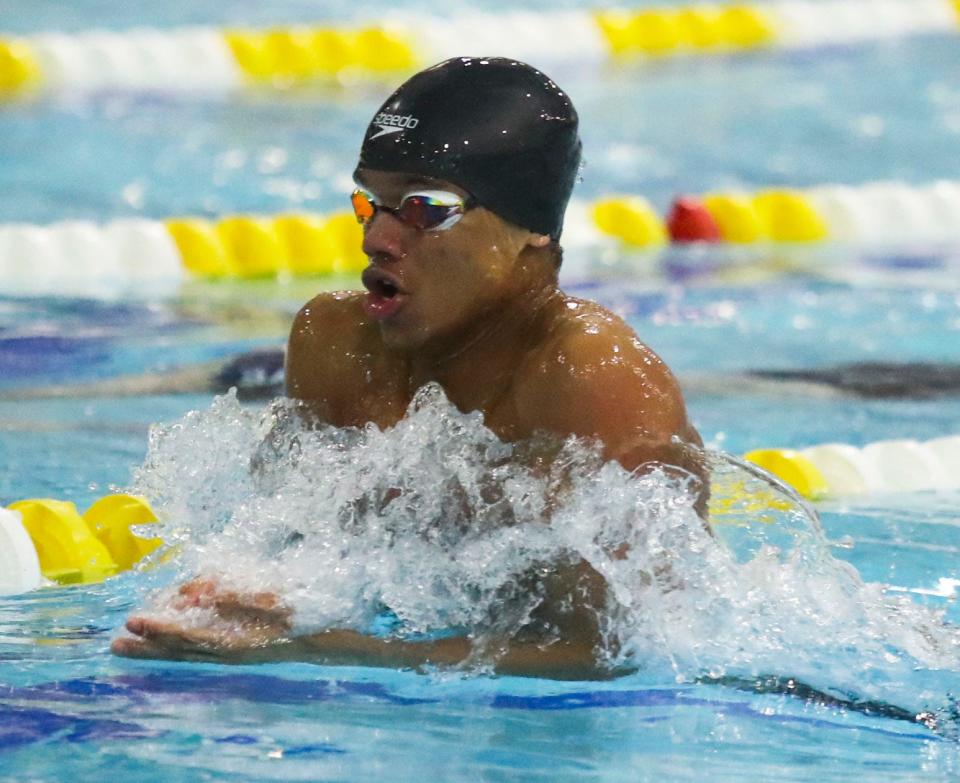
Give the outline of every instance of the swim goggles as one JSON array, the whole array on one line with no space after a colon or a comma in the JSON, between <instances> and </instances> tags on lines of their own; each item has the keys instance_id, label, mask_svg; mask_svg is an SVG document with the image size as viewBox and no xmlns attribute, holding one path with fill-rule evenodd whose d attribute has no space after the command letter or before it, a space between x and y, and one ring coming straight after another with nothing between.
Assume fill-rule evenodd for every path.
<instances>
[{"instance_id":1,"label":"swim goggles","mask_svg":"<svg viewBox=\"0 0 960 783\"><path fill-rule=\"evenodd\" d=\"M475 205L470 197L465 198L448 191L432 190L414 191L404 196L397 208L386 206L377 202L372 194L362 188L358 188L351 194L351 202L358 222L365 226L370 224L378 211L387 212L401 222L418 230L442 231L450 228L460 221L466 211Z\"/></svg>"}]
</instances>

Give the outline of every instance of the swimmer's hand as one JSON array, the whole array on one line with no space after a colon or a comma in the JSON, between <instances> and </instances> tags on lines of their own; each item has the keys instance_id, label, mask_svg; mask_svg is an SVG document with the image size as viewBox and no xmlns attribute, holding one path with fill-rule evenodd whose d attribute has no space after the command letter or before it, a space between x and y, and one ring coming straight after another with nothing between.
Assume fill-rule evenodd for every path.
<instances>
[{"instance_id":1,"label":"swimmer's hand","mask_svg":"<svg viewBox=\"0 0 960 783\"><path fill-rule=\"evenodd\" d=\"M454 665L466 659L470 652L470 642L467 638L448 639L419 643L368 636L352 630L336 629L295 637L291 635L291 610L272 593L240 593L222 589L214 580L198 579L181 586L165 611L155 616L134 615L127 620L126 629L132 636L116 638L111 647L113 653L125 657L223 663L250 663L293 660L335 665L358 665L418 668L427 665Z\"/></svg>"},{"instance_id":2,"label":"swimmer's hand","mask_svg":"<svg viewBox=\"0 0 960 783\"><path fill-rule=\"evenodd\" d=\"M416 643L372 637L348 629L334 629L310 635L291 636L292 610L271 593L242 593L224 589L213 579L196 579L181 586L166 608L156 615L133 615L125 624L130 636L117 638L111 645L112 653L125 657L238 664L290 660L336 665L360 665L416 668L426 665L452 665L463 661L470 654L470 641L465 638Z\"/></svg>"},{"instance_id":3,"label":"swimmer's hand","mask_svg":"<svg viewBox=\"0 0 960 783\"><path fill-rule=\"evenodd\" d=\"M200 579L184 584L169 605L174 612L155 616L135 615L129 618L125 627L132 636L115 639L110 650L124 657L237 664L288 661L299 661L327 665L369 666L420 670L433 667L454 667L468 661L473 651L472 639L466 636L417 641L369 636L350 629L332 629L309 635L291 636L291 610L273 593L240 593L223 589L212 580ZM593 640L570 639L541 644L505 640L492 658L497 673L563 679L606 679L618 673L598 666ZM207 610L200 615L205 622L197 623L196 610Z\"/></svg>"},{"instance_id":4,"label":"swimmer's hand","mask_svg":"<svg viewBox=\"0 0 960 783\"><path fill-rule=\"evenodd\" d=\"M283 657L276 648L289 644L292 611L273 593L241 593L223 589L212 579L196 579L181 586L169 605L169 610L155 616L135 615L128 619L125 627L132 636L117 638L110 647L113 653L127 657L241 663L274 660Z\"/></svg>"}]
</instances>

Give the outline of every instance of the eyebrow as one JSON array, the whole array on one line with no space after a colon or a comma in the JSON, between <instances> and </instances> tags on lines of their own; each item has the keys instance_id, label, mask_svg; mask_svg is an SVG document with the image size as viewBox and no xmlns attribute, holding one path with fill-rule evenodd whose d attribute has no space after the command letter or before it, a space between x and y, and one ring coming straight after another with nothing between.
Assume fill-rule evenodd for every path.
<instances>
[{"instance_id":1,"label":"eyebrow","mask_svg":"<svg viewBox=\"0 0 960 783\"><path fill-rule=\"evenodd\" d=\"M441 182L441 180L429 177L418 176L409 180L409 185L416 186L422 186L420 185L429 186L435 188L439 186Z\"/></svg>"},{"instance_id":2,"label":"eyebrow","mask_svg":"<svg viewBox=\"0 0 960 783\"><path fill-rule=\"evenodd\" d=\"M404 182L404 187L414 187L429 186L430 188L437 189L441 187L442 180L424 175L415 175ZM370 187L364 180L363 172L361 171L354 178L355 183L366 187Z\"/></svg>"}]
</instances>

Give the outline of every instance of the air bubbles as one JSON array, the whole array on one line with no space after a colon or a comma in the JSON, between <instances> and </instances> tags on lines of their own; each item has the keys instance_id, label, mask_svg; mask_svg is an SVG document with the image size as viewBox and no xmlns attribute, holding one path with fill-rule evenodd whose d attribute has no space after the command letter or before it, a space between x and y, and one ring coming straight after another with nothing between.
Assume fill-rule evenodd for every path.
<instances>
[{"instance_id":1,"label":"air bubbles","mask_svg":"<svg viewBox=\"0 0 960 783\"><path fill-rule=\"evenodd\" d=\"M860 136L868 138L879 138L886 132L886 121L879 115L868 114L857 117L855 125L857 131Z\"/></svg>"},{"instance_id":2,"label":"air bubbles","mask_svg":"<svg viewBox=\"0 0 960 783\"><path fill-rule=\"evenodd\" d=\"M860 579L854 568L832 556L838 544L825 540L813 511L758 472L719 454L707 454L711 476L711 526L697 516L698 483L690 474L658 468L637 475L603 459L592 444L543 436L523 443L504 443L485 427L480 413L463 414L448 402L439 386L427 385L417 394L404 418L392 429L311 426L294 402L279 400L261 410L241 406L232 394L217 399L208 411L194 411L173 425L152 428L146 463L136 472L134 491L147 497L162 520L165 540L179 545L178 580L206 572L242 589L277 591L293 608L298 633L334 627L407 635L469 632L476 645L474 662L483 670L496 643L528 626L549 580L563 564L587 563L609 585L609 601L597 619L606 638L618 640L616 661L690 681L704 673L744 675L773 672L839 686L861 687L865 668L874 687L920 667L960 669L960 633L942 624L937 613Z\"/></svg>"},{"instance_id":3,"label":"air bubbles","mask_svg":"<svg viewBox=\"0 0 960 783\"><path fill-rule=\"evenodd\" d=\"M587 166L587 162L586 157L582 155L577 168L576 177L576 184L582 184L584 180L584 172Z\"/></svg>"},{"instance_id":4,"label":"air bubbles","mask_svg":"<svg viewBox=\"0 0 960 783\"><path fill-rule=\"evenodd\" d=\"M233 170L237 170L242 168L246 165L248 157L246 152L240 149L231 149L217 156L216 163L218 168Z\"/></svg>"},{"instance_id":5,"label":"air bubbles","mask_svg":"<svg viewBox=\"0 0 960 783\"><path fill-rule=\"evenodd\" d=\"M274 174L284 170L288 163L289 155L286 149L279 147L269 147L261 152L257 162L257 169L260 174Z\"/></svg>"},{"instance_id":6,"label":"air bubbles","mask_svg":"<svg viewBox=\"0 0 960 783\"><path fill-rule=\"evenodd\" d=\"M146 183L142 180L135 180L124 186L121 192L121 196L124 202L135 210L142 210L145 203Z\"/></svg>"}]
</instances>

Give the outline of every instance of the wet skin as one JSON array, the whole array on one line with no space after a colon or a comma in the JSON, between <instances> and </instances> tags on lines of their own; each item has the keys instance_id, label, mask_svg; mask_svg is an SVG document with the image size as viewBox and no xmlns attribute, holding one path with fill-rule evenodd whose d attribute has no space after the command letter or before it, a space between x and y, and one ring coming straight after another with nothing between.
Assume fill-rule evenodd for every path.
<instances>
[{"instance_id":1,"label":"wet skin","mask_svg":"<svg viewBox=\"0 0 960 783\"><path fill-rule=\"evenodd\" d=\"M605 457L633 470L654 462L676 465L698 475L700 437L688 421L680 389L668 368L620 318L596 304L560 292L549 238L516 227L480 207L468 211L459 223L447 231L419 231L382 212L365 229L363 248L371 263L362 275L367 292L320 294L303 307L293 323L287 351L286 379L288 396L302 400L317 419L340 427L374 423L383 429L399 422L416 391L429 381L441 384L449 400L462 411L482 411L486 425L505 441L520 441L542 431L563 438L573 434L598 441ZM469 639L410 642L372 638L345 629L290 639L289 611L276 597L219 591L211 580L198 580L181 588L177 606L204 605L223 621L213 627L193 628L144 616L132 617L126 625L133 637L116 639L112 649L120 655L233 662L285 659L408 667L458 664L470 654ZM556 628L558 641L505 639L495 655L499 672L558 677L609 676L595 661L600 637L596 610L604 604L605 588L601 577L583 562L558 568L544 585L547 598L536 621ZM453 184L395 173L364 171L360 183L383 203L395 207L406 193L426 187L460 192Z\"/></svg>"}]
</instances>

